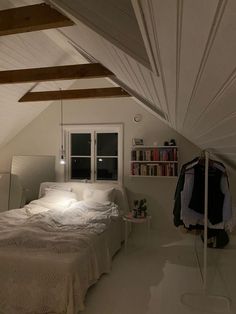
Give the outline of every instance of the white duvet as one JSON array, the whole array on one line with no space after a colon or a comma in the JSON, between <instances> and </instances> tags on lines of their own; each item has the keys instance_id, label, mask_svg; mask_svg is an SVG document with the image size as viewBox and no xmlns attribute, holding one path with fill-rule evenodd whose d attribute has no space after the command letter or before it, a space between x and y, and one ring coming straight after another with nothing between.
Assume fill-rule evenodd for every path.
<instances>
[{"instance_id":1,"label":"white duvet","mask_svg":"<svg viewBox=\"0 0 236 314\"><path fill-rule=\"evenodd\" d=\"M110 270L111 257L109 251L108 240L106 231L113 218L119 215L117 207L114 203L103 205L85 201L73 202L67 209L59 209L51 205L45 208L40 199L32 202L24 208L6 212L0 215L0 314L44 314L49 313L62 314L76 314L83 309L83 302L85 294L89 286L98 279L101 274Z\"/></svg>"}]
</instances>

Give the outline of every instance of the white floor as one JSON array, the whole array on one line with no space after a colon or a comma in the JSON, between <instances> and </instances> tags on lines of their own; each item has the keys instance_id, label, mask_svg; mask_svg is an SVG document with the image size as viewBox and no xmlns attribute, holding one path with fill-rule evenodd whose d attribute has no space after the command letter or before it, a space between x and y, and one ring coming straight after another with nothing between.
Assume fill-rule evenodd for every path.
<instances>
[{"instance_id":1,"label":"white floor","mask_svg":"<svg viewBox=\"0 0 236 314\"><path fill-rule=\"evenodd\" d=\"M107 275L103 275L97 283L89 289L85 300L86 310L81 313L86 314L200 314L204 313L208 314L217 313L223 314L236 313L236 237L232 237L231 242L227 249L209 249L209 257L208 288L210 295L217 295L228 297L223 299L213 297L205 299L201 296L202 290L201 274L197 262L194 246L194 235L182 235L176 243L166 237L161 237L152 231L148 241L142 238L141 239L139 234L133 234L129 240L127 251L122 248L114 258L113 263L112 272ZM200 238L195 241L200 262L202 259L202 244ZM200 298L196 305L193 304L193 298L200 293ZM191 303L187 305L183 302L183 298ZM189 297L189 293L194 295ZM207 305L211 301L211 306ZM226 307L230 305L230 310Z\"/></svg>"}]
</instances>

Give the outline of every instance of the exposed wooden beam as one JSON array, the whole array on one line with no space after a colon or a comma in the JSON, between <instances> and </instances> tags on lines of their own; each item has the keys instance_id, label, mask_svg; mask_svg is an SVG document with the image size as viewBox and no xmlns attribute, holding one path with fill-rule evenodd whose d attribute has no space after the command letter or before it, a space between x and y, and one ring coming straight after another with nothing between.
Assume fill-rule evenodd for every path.
<instances>
[{"instance_id":1,"label":"exposed wooden beam","mask_svg":"<svg viewBox=\"0 0 236 314\"><path fill-rule=\"evenodd\" d=\"M0 84L24 83L29 82L38 82L56 80L63 80L82 79L91 78L108 77L114 74L100 64L96 63L94 64L85 64L71 65L50 67L25 69L4 71L0 71Z\"/></svg>"},{"instance_id":2,"label":"exposed wooden beam","mask_svg":"<svg viewBox=\"0 0 236 314\"><path fill-rule=\"evenodd\" d=\"M26 93L19 101L20 102L25 102L44 101L48 101L64 99L76 99L95 98L124 97L128 97L130 96L126 91L119 87L111 87L107 88L100 88L86 89L66 90L50 91L30 92Z\"/></svg>"},{"instance_id":3,"label":"exposed wooden beam","mask_svg":"<svg viewBox=\"0 0 236 314\"><path fill-rule=\"evenodd\" d=\"M0 11L0 36L28 32L37 31L46 29L63 27L68 26L75 25L72 21L50 6L44 3L34 5L19 7Z\"/></svg>"}]
</instances>

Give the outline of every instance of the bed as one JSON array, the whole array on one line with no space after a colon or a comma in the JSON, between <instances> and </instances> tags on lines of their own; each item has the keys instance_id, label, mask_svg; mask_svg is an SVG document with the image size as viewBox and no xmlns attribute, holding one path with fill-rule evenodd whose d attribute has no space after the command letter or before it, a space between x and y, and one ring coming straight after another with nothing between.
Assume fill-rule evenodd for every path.
<instances>
[{"instance_id":1,"label":"bed","mask_svg":"<svg viewBox=\"0 0 236 314\"><path fill-rule=\"evenodd\" d=\"M34 201L22 208L5 212L0 215L0 314L77 314L84 309L84 299L88 288L97 281L102 274L110 272L112 256L119 250L123 238L121 214L128 210L127 199L123 188L117 185L81 183L63 183L47 182L40 185L39 199Z\"/></svg>"}]
</instances>

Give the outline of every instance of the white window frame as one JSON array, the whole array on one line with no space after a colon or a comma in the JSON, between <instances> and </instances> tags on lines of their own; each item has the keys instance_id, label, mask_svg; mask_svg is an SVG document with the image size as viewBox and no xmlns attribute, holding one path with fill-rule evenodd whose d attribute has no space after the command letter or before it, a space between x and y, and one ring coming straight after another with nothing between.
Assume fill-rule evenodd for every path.
<instances>
[{"instance_id":1,"label":"white window frame","mask_svg":"<svg viewBox=\"0 0 236 314\"><path fill-rule=\"evenodd\" d=\"M123 181L123 124L87 124L81 125L74 125L64 126L65 143L66 151L66 181L82 181L80 180L70 178L71 168L71 156L70 152L71 142L70 144L71 137L70 135L74 133L91 133L91 180L88 180L88 182L111 183L117 183L121 184ZM96 136L97 133L118 133L118 167L117 180L97 180L96 177L97 170L96 167L96 143L97 145ZM105 157L110 157L114 158L114 156L102 156Z\"/></svg>"}]
</instances>

